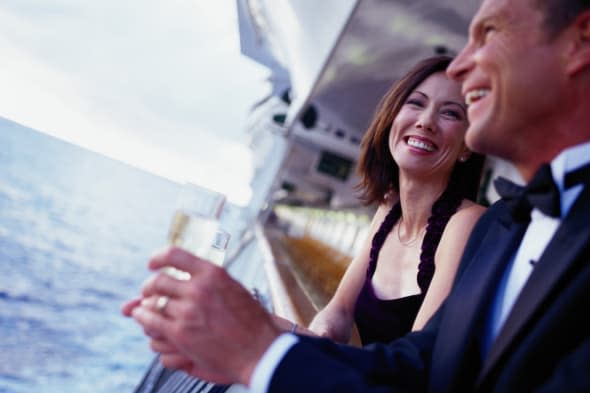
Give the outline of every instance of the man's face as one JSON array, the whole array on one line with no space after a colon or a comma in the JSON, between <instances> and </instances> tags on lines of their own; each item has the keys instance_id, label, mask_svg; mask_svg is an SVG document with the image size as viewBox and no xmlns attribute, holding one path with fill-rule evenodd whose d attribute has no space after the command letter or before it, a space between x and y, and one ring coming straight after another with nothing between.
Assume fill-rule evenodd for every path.
<instances>
[{"instance_id":1,"label":"man's face","mask_svg":"<svg viewBox=\"0 0 590 393\"><path fill-rule=\"evenodd\" d=\"M447 71L450 76L462 82L462 91L467 102L470 125L466 134L466 144L472 149L479 152L496 155L512 161L517 164L536 152L550 138L546 133L554 120L552 117L559 104L559 93L562 71L559 66L558 43L548 40L542 28L543 13L531 4L532 0L484 0L470 27L469 42L453 62Z\"/></svg>"}]
</instances>

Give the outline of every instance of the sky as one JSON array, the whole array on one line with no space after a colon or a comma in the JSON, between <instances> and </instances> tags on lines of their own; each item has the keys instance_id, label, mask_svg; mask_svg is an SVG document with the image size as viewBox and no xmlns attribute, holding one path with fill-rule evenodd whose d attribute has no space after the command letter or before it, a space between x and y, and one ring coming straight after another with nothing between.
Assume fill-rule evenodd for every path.
<instances>
[{"instance_id":1,"label":"sky","mask_svg":"<svg viewBox=\"0 0 590 393\"><path fill-rule=\"evenodd\" d=\"M244 205L251 196L249 181L252 175L252 157L247 145L247 135L244 125L250 107L268 93L268 70L240 54L237 16L235 0L100 0L3 0L0 4L0 116L176 181L191 181L225 193L230 201Z\"/></svg>"}]
</instances>

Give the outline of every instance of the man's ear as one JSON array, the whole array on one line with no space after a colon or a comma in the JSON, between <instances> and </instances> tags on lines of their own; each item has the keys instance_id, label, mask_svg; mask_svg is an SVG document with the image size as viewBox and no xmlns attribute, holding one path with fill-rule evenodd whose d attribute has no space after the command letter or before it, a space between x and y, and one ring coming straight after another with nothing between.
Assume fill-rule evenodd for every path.
<instances>
[{"instance_id":1,"label":"man's ear","mask_svg":"<svg viewBox=\"0 0 590 393\"><path fill-rule=\"evenodd\" d=\"M590 11L587 11L580 14L575 20L571 28L573 29L572 40L569 53L568 54L568 63L567 70L569 75L574 75L587 68L590 68Z\"/></svg>"}]
</instances>

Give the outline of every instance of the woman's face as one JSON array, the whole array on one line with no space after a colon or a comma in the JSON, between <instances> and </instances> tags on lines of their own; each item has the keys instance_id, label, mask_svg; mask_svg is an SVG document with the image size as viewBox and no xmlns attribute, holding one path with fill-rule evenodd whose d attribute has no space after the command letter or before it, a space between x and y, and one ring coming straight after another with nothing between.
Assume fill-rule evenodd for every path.
<instances>
[{"instance_id":1,"label":"woman's face","mask_svg":"<svg viewBox=\"0 0 590 393\"><path fill-rule=\"evenodd\" d=\"M389 137L389 148L393 158L402 172L414 176L424 177L435 176L439 178L450 174L456 162L467 157L469 153L464 143L464 137L468 124L466 113L466 107L460 91L460 84L448 78L444 72L438 72L425 79L409 96L392 124Z\"/></svg>"}]
</instances>

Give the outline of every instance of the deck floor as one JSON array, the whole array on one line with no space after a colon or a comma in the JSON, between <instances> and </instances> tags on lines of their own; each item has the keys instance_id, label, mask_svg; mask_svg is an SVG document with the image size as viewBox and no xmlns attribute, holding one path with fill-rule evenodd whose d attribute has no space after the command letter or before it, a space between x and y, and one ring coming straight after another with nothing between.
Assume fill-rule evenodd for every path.
<instances>
[{"instance_id":1,"label":"deck floor","mask_svg":"<svg viewBox=\"0 0 590 393\"><path fill-rule=\"evenodd\" d=\"M350 257L308 236L300 237L291 237L279 230L268 228L265 232L275 258L275 263L286 292L295 308L301 323L307 325L319 309L323 308L332 297L350 261ZM273 301L281 301L281 299L273 299Z\"/></svg>"}]
</instances>

